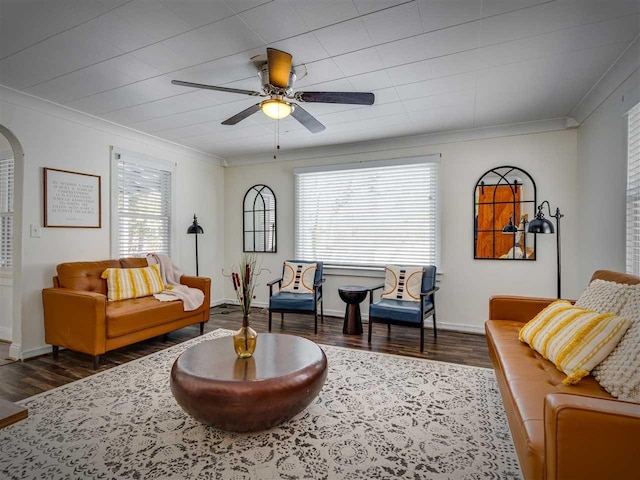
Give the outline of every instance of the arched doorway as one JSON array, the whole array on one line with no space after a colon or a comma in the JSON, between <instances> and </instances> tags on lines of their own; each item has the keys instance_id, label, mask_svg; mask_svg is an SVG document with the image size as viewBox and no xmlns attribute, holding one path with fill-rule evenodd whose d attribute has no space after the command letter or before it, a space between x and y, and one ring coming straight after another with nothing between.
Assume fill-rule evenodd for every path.
<instances>
[{"instance_id":1,"label":"arched doorway","mask_svg":"<svg viewBox=\"0 0 640 480\"><path fill-rule=\"evenodd\" d=\"M17 138L5 127L0 124L0 340L10 343L8 356L21 359L21 280L22 222L21 218L22 208L23 150Z\"/></svg>"}]
</instances>

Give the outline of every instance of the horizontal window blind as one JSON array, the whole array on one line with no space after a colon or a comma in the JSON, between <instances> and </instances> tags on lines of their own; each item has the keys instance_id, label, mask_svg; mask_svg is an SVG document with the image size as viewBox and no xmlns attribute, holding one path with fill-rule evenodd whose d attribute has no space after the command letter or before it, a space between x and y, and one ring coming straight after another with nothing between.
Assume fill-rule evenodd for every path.
<instances>
[{"instance_id":1,"label":"horizontal window blind","mask_svg":"<svg viewBox=\"0 0 640 480\"><path fill-rule=\"evenodd\" d=\"M636 275L640 275L640 102L628 113L628 164L627 187L627 205L626 230L627 234L626 243L627 249L626 254L627 272Z\"/></svg>"},{"instance_id":2,"label":"horizontal window blind","mask_svg":"<svg viewBox=\"0 0 640 480\"><path fill-rule=\"evenodd\" d=\"M5 159L0 159L0 268L13 268L13 223L14 201L14 158L7 158Z\"/></svg>"},{"instance_id":3,"label":"horizontal window blind","mask_svg":"<svg viewBox=\"0 0 640 480\"><path fill-rule=\"evenodd\" d=\"M386 264L411 265L436 264L436 245L437 181L438 163L418 163L359 168L296 173L296 257L306 259L323 261L329 265L348 266L382 266Z\"/></svg>"},{"instance_id":4,"label":"horizontal window blind","mask_svg":"<svg viewBox=\"0 0 640 480\"><path fill-rule=\"evenodd\" d=\"M171 255L171 172L160 168L155 168L120 154L117 163L117 252L120 257L141 256L151 252Z\"/></svg>"}]
</instances>

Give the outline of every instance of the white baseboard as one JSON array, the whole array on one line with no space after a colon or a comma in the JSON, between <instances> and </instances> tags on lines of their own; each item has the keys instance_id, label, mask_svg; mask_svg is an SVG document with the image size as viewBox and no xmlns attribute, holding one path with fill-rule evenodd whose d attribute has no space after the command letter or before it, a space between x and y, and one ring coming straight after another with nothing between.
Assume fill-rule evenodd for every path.
<instances>
[{"instance_id":1,"label":"white baseboard","mask_svg":"<svg viewBox=\"0 0 640 480\"><path fill-rule=\"evenodd\" d=\"M480 326L443 322L437 322L437 328L442 330L462 332L462 333L485 334L484 326ZM331 317L344 318L345 310L324 309L324 314ZM227 304L238 305L238 301L235 299L228 299L224 301L220 301L216 305ZM264 302L253 302L252 306L259 308L268 308L268 303ZM363 311L361 312L363 323L368 324L368 312ZM426 322L428 325L432 325L430 317Z\"/></svg>"},{"instance_id":2,"label":"white baseboard","mask_svg":"<svg viewBox=\"0 0 640 480\"><path fill-rule=\"evenodd\" d=\"M39 347L38 347L27 350L22 351L22 360L34 357L45 354L49 354L52 353L52 345L44 345ZM64 349L64 347L60 347L60 351Z\"/></svg>"},{"instance_id":3,"label":"white baseboard","mask_svg":"<svg viewBox=\"0 0 640 480\"><path fill-rule=\"evenodd\" d=\"M9 356L11 359L18 360L22 360L22 348L21 344L12 343L10 346L9 352Z\"/></svg>"},{"instance_id":4,"label":"white baseboard","mask_svg":"<svg viewBox=\"0 0 640 480\"><path fill-rule=\"evenodd\" d=\"M11 341L13 337L12 336L12 328L6 327L0 327L0 340L2 340Z\"/></svg>"},{"instance_id":5,"label":"white baseboard","mask_svg":"<svg viewBox=\"0 0 640 480\"><path fill-rule=\"evenodd\" d=\"M221 305L226 303L230 303L227 300L223 299L219 299L215 300L212 300L210 306L212 308L216 306Z\"/></svg>"}]
</instances>

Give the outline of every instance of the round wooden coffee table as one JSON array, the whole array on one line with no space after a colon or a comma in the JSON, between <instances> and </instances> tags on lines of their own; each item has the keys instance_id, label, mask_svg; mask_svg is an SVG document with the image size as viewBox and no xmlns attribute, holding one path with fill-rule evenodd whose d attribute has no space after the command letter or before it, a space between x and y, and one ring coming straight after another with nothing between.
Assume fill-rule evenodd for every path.
<instances>
[{"instance_id":1,"label":"round wooden coffee table","mask_svg":"<svg viewBox=\"0 0 640 480\"><path fill-rule=\"evenodd\" d=\"M250 359L238 359L234 351L232 337L223 337L201 343L188 349L179 356L172 368L170 382L172 393L183 410L198 420L221 430L243 432L265 430L291 418L308 406L321 390L327 376L327 359L321 348L309 340L291 335L261 333L258 337L256 352Z\"/></svg>"}]
</instances>

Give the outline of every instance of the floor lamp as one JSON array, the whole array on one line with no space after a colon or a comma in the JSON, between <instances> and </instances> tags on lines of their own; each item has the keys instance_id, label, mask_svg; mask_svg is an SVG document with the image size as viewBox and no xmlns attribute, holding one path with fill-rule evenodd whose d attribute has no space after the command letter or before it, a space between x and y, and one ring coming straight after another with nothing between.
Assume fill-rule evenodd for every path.
<instances>
[{"instance_id":1,"label":"floor lamp","mask_svg":"<svg viewBox=\"0 0 640 480\"><path fill-rule=\"evenodd\" d=\"M193 224L188 227L187 234L195 234L195 244L196 266L196 276L199 276L198 257L198 235L204 233L203 229L198 223L196 215L194 214Z\"/></svg>"},{"instance_id":2,"label":"floor lamp","mask_svg":"<svg viewBox=\"0 0 640 480\"><path fill-rule=\"evenodd\" d=\"M536 234L554 234L554 225L547 219L546 219L542 211L545 203L547 205L549 216L556 219L557 231L556 241L557 245L557 298L561 298L561 248L560 225L560 220L565 215L561 214L559 207L556 210L555 215L552 216L549 202L545 200L538 207L538 212L535 219L529 223L528 232Z\"/></svg>"}]
</instances>

